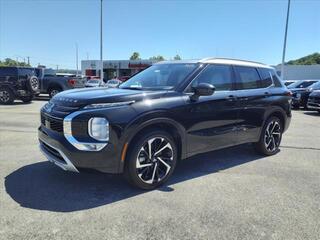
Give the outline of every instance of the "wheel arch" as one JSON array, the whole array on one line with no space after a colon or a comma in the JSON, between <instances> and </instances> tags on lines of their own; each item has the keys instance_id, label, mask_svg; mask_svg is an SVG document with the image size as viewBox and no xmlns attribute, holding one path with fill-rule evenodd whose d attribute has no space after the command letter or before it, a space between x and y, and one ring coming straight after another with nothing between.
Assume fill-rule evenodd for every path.
<instances>
[{"instance_id":1,"label":"wheel arch","mask_svg":"<svg viewBox=\"0 0 320 240\"><path fill-rule=\"evenodd\" d=\"M121 163L119 167L119 172L123 172L127 156L130 149L130 145L140 136L145 132L152 130L160 130L165 131L172 136L175 141L178 151L178 159L182 159L186 158L186 140L184 128L177 122L172 119L164 117L160 117L158 118L154 118L143 122L139 124L139 121L134 123L127 128L128 133L126 138L125 138L122 150L121 159ZM123 150L125 152L123 155Z\"/></svg>"}]
</instances>

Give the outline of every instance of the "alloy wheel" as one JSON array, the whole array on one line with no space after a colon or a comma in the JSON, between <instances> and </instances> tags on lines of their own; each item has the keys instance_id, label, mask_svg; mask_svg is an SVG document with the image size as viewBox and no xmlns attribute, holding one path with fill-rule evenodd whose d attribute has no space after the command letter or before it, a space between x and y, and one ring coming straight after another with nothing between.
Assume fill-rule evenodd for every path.
<instances>
[{"instance_id":1,"label":"alloy wheel","mask_svg":"<svg viewBox=\"0 0 320 240\"><path fill-rule=\"evenodd\" d=\"M9 101L10 99L10 93L8 91L4 90L0 91L0 98L1 102L5 103Z\"/></svg>"},{"instance_id":2,"label":"alloy wheel","mask_svg":"<svg viewBox=\"0 0 320 240\"><path fill-rule=\"evenodd\" d=\"M50 96L52 97L59 93L60 91L55 89L50 92Z\"/></svg>"},{"instance_id":3,"label":"alloy wheel","mask_svg":"<svg viewBox=\"0 0 320 240\"><path fill-rule=\"evenodd\" d=\"M168 174L173 165L173 150L170 142L166 139L162 137L154 137L144 142L137 156L136 163L136 169L138 177L144 182L148 184L152 184L157 183L164 179Z\"/></svg>"},{"instance_id":4,"label":"alloy wheel","mask_svg":"<svg viewBox=\"0 0 320 240\"><path fill-rule=\"evenodd\" d=\"M272 152L276 150L279 146L281 141L281 126L279 122L275 120L269 123L266 129L264 139L265 146L267 150L267 151Z\"/></svg>"},{"instance_id":5,"label":"alloy wheel","mask_svg":"<svg viewBox=\"0 0 320 240\"><path fill-rule=\"evenodd\" d=\"M32 78L30 79L31 83L31 87L33 90L37 90L39 86L37 78Z\"/></svg>"}]
</instances>

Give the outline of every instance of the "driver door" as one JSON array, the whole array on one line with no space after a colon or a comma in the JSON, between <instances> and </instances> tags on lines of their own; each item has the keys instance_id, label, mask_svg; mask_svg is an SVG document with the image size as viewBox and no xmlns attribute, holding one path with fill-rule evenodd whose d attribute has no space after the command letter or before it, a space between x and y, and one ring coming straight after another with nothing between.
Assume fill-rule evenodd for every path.
<instances>
[{"instance_id":1,"label":"driver door","mask_svg":"<svg viewBox=\"0 0 320 240\"><path fill-rule=\"evenodd\" d=\"M187 89L187 94L184 98L187 104L184 110L183 121L185 124L189 157L190 156L196 154L234 145L236 143L238 115L239 110L237 102L236 92L233 91L235 82L233 69L232 66L226 65L216 65L210 64L193 80ZM192 88L201 83L207 83L212 84L215 88L215 92L210 96L201 96L195 101L190 101L190 96L192 93Z\"/></svg>"}]
</instances>

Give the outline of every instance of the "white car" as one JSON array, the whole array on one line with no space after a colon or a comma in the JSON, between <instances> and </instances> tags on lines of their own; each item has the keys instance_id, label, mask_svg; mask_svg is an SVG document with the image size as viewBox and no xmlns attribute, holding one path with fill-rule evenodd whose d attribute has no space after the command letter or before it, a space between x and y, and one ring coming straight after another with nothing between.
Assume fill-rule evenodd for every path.
<instances>
[{"instance_id":1,"label":"white car","mask_svg":"<svg viewBox=\"0 0 320 240\"><path fill-rule=\"evenodd\" d=\"M99 79L91 79L87 81L85 85L85 87L102 87L106 84L104 82Z\"/></svg>"},{"instance_id":2,"label":"white car","mask_svg":"<svg viewBox=\"0 0 320 240\"><path fill-rule=\"evenodd\" d=\"M112 80L108 80L105 86L107 86L109 88L117 88L122 82L122 81L115 79L110 79Z\"/></svg>"}]
</instances>

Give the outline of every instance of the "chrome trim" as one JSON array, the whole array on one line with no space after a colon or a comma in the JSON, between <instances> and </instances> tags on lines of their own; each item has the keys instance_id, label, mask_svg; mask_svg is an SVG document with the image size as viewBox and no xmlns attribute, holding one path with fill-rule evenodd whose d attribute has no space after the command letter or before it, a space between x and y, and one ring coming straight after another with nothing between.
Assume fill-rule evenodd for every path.
<instances>
[{"instance_id":1,"label":"chrome trim","mask_svg":"<svg viewBox=\"0 0 320 240\"><path fill-rule=\"evenodd\" d=\"M103 149L108 143L109 142L91 142L93 143L87 142L81 142L75 139L72 134L72 130L71 126L73 118L85 112L97 111L96 110L96 109L87 110L77 111L72 113L68 115L64 118L63 123L64 135L68 142L73 145L73 146L79 150L84 151L99 151ZM68 131L65 130L69 129L68 130Z\"/></svg>"},{"instance_id":2,"label":"chrome trim","mask_svg":"<svg viewBox=\"0 0 320 240\"><path fill-rule=\"evenodd\" d=\"M57 151L62 157L66 163L67 164L62 163L61 160L57 159L56 157L46 150L41 141L39 146L41 151L49 161L53 163L59 167L66 171L70 171L79 173L79 172L76 167L75 167L67 156L59 149L53 146L46 142L41 139L44 143Z\"/></svg>"}]
</instances>

